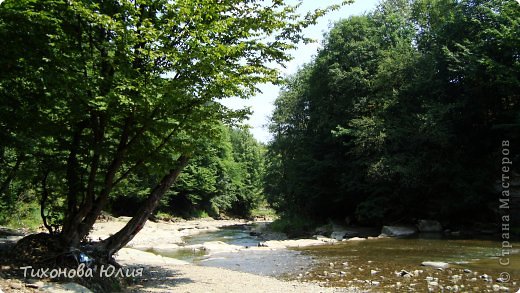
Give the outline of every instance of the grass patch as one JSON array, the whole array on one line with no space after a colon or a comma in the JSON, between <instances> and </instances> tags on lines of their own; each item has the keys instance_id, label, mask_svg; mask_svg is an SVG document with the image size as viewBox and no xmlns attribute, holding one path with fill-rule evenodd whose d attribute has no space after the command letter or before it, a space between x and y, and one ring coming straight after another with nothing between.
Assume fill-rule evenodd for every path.
<instances>
[{"instance_id":1,"label":"grass patch","mask_svg":"<svg viewBox=\"0 0 520 293\"><path fill-rule=\"evenodd\" d=\"M2 224L10 228L17 229L26 229L32 231L36 231L42 224L42 220L40 214L40 205L36 202L30 202L28 203L21 203L16 209L11 212L11 216L8 217Z\"/></svg>"},{"instance_id":2,"label":"grass patch","mask_svg":"<svg viewBox=\"0 0 520 293\"><path fill-rule=\"evenodd\" d=\"M279 218L275 210L271 208L266 202L262 203L256 208L251 211L251 217L254 218L259 218L275 220Z\"/></svg>"},{"instance_id":3,"label":"grass patch","mask_svg":"<svg viewBox=\"0 0 520 293\"><path fill-rule=\"evenodd\" d=\"M208 213L204 210L197 210L193 212L192 212L190 216L190 217L195 219L206 218L210 217Z\"/></svg>"}]
</instances>

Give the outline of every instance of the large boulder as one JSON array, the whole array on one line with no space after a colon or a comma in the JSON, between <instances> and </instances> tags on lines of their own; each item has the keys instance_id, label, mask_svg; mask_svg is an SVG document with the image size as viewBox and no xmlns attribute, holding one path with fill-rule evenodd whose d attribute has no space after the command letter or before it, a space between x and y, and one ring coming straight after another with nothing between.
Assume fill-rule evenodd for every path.
<instances>
[{"instance_id":1,"label":"large boulder","mask_svg":"<svg viewBox=\"0 0 520 293\"><path fill-rule=\"evenodd\" d=\"M342 231L333 231L331 234L330 238L340 241L344 239L346 234L346 231L344 230L340 230Z\"/></svg>"},{"instance_id":2,"label":"large boulder","mask_svg":"<svg viewBox=\"0 0 520 293\"><path fill-rule=\"evenodd\" d=\"M437 221L433 220L419 220L417 226L417 227L420 232L433 233L439 233L443 231L442 225Z\"/></svg>"},{"instance_id":3,"label":"large boulder","mask_svg":"<svg viewBox=\"0 0 520 293\"><path fill-rule=\"evenodd\" d=\"M390 237L404 237L413 235L417 233L417 229L415 227L401 226L383 226L381 233L382 235Z\"/></svg>"},{"instance_id":4,"label":"large boulder","mask_svg":"<svg viewBox=\"0 0 520 293\"><path fill-rule=\"evenodd\" d=\"M315 235L319 235L329 237L333 231L332 230L332 225L328 224L326 225L320 226L316 228L314 233Z\"/></svg>"}]
</instances>

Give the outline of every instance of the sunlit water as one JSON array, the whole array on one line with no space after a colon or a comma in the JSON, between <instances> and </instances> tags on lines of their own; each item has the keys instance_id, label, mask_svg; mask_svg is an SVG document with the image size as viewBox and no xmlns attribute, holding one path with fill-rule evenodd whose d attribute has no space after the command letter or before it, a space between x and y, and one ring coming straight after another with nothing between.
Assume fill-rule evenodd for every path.
<instances>
[{"instance_id":1,"label":"sunlit water","mask_svg":"<svg viewBox=\"0 0 520 293\"><path fill-rule=\"evenodd\" d=\"M374 291L423 292L459 291L464 292L484 292L508 288L511 292L516 292L520 285L520 243L513 243L513 248L504 250L509 254L509 265L501 265L499 261L503 251L500 241L485 240L440 239L434 237L408 239L395 239L391 238L341 242L336 244L301 248L263 251L254 251L246 249L236 252L216 253L209 255L204 251L188 249L179 249L162 255L184 260L203 266L219 267L262 275L268 275L286 279L297 279L310 282L318 282L326 286L350 287L354 286ZM213 232L207 232L184 238L186 245L200 244L212 241L221 241L229 244L247 247L257 246L261 239L250 235L248 226L240 225L226 228ZM450 263L450 268L442 270L421 266L423 261L438 261ZM507 283L499 283L495 280L502 276L511 276ZM396 274L404 270L411 273L411 277L403 277ZM481 276L488 275L488 281Z\"/></svg>"},{"instance_id":2,"label":"sunlit water","mask_svg":"<svg viewBox=\"0 0 520 293\"><path fill-rule=\"evenodd\" d=\"M238 271L253 273L259 275L276 276L289 275L296 270L303 271L310 268L314 262L311 256L307 256L303 252L284 249L280 250L258 251L248 250L249 247L256 247L262 240L255 236L250 235L250 225L237 225L223 228L217 231L210 232L206 232L183 238L185 245L193 245L207 243L205 242L220 241L232 245L236 245L244 247L246 249L236 252L221 252L209 254L203 250L196 250L189 248L182 248L167 252L160 252L161 255L183 260L203 266L220 267Z\"/></svg>"},{"instance_id":3,"label":"sunlit water","mask_svg":"<svg viewBox=\"0 0 520 293\"><path fill-rule=\"evenodd\" d=\"M509 265L502 265L499 258L502 254L502 247L500 242L487 240L469 240L425 239L380 239L344 242L336 245L309 247L297 250L307 255L314 257L320 261L311 270L302 276L292 275L293 277L309 281L321 281L330 286L358 286L378 291L384 288L406 292L411 291L427 292L429 289L435 292L445 291L482 292L508 288L514 292L519 288L520 276L520 251L516 248L509 250ZM423 261L437 261L449 263L451 267L443 270L421 266ZM502 276L510 276L510 280L504 284L495 281ZM404 270L412 274L410 278L395 274ZM514 243L513 247L520 247L520 243ZM430 286L435 283L439 286ZM484 275L488 275L487 281Z\"/></svg>"}]
</instances>

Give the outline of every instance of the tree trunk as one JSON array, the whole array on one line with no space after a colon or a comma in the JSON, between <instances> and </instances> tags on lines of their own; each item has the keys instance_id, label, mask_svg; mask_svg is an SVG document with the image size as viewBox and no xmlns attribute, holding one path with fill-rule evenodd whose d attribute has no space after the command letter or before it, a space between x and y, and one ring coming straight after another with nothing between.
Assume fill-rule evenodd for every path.
<instances>
[{"instance_id":1,"label":"tree trunk","mask_svg":"<svg viewBox=\"0 0 520 293\"><path fill-rule=\"evenodd\" d=\"M159 202L166 192L179 176L181 172L188 162L188 158L182 154L177 160L177 166L164 176L160 182L151 192L146 200L133 218L122 229L112 236L106 239L99 244L97 249L107 254L108 259L116 252L122 248L133 239L133 238L143 227L151 214L155 209Z\"/></svg>"},{"instance_id":2,"label":"tree trunk","mask_svg":"<svg viewBox=\"0 0 520 293\"><path fill-rule=\"evenodd\" d=\"M130 126L133 122L131 118L127 118L124 125L118 147L115 153L112 161L106 172L105 176L104 185L98 197L93 203L91 199L86 200L74 214L66 215L66 220L64 224L61 236L64 246L69 247L76 247L88 234L102 210L105 206L108 200L108 197L113 187L114 177L121 166L128 146L127 144L129 136Z\"/></svg>"}]
</instances>

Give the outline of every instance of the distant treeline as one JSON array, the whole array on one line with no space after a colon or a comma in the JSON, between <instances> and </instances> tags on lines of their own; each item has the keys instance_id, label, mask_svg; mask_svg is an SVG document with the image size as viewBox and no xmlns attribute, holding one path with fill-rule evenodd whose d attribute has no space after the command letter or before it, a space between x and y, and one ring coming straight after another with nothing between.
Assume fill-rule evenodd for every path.
<instances>
[{"instance_id":1,"label":"distant treeline","mask_svg":"<svg viewBox=\"0 0 520 293\"><path fill-rule=\"evenodd\" d=\"M212 216L217 218L224 215L229 216L248 217L251 213L263 200L262 188L263 183L265 147L254 139L252 135L247 129L233 128L221 125L218 129L219 139L201 143L197 152L172 188L166 193L159 206L157 212L165 214L186 217ZM157 180L153 173L143 172L134 176L134 185L128 184L124 188L117 190L111 202L111 211L116 215L132 216L137 210L149 190L143 187L152 188L152 184Z\"/></svg>"},{"instance_id":2,"label":"distant treeline","mask_svg":"<svg viewBox=\"0 0 520 293\"><path fill-rule=\"evenodd\" d=\"M361 224L376 224L412 221L419 218L430 218L457 224L494 221L499 207L497 182L501 177L501 145L504 138L510 141L513 161L520 163L520 21L520 7L517 1L391 0L382 2L373 12L340 21L333 26L314 60L289 79L287 85L277 100L270 128L275 140L269 145L265 190L271 204L286 217L297 216L318 220L331 218L348 219Z\"/></svg>"},{"instance_id":3,"label":"distant treeline","mask_svg":"<svg viewBox=\"0 0 520 293\"><path fill-rule=\"evenodd\" d=\"M187 166L181 174L174 186L167 192L156 210L155 215L159 217L179 216L187 218L209 216L217 218L222 216L249 217L254 209L264 201L263 192L264 158L265 146L256 141L248 129L230 127L219 124L212 129L214 139L201 139L197 150ZM13 178L9 188L0 198L0 225L35 228L41 225L40 208L40 197L36 184L32 184L23 177ZM134 216L144 200L160 176L161 170L155 170L151 168L143 168L136 171L121 187L116 189L109 200L106 211L117 216ZM62 211L58 209L53 216L57 218L62 217ZM4 156L11 155L4 151Z\"/></svg>"}]
</instances>

